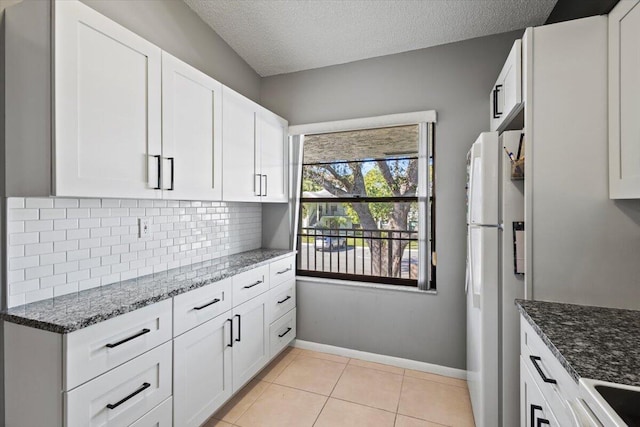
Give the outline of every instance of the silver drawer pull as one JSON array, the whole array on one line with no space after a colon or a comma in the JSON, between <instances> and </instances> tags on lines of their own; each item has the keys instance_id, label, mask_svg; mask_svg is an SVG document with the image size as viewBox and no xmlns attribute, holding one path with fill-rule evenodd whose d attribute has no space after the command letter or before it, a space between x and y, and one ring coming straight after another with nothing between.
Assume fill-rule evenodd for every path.
<instances>
[{"instance_id":1,"label":"silver drawer pull","mask_svg":"<svg viewBox=\"0 0 640 427\"><path fill-rule=\"evenodd\" d=\"M254 283L250 285L244 286L244 289L249 289L258 285L264 282L262 281L264 280L259 280Z\"/></svg>"},{"instance_id":2,"label":"silver drawer pull","mask_svg":"<svg viewBox=\"0 0 640 427\"><path fill-rule=\"evenodd\" d=\"M292 267L289 267L285 269L277 272L278 275L282 274L287 273L287 272L292 270Z\"/></svg>"},{"instance_id":3,"label":"silver drawer pull","mask_svg":"<svg viewBox=\"0 0 640 427\"><path fill-rule=\"evenodd\" d=\"M219 298L215 298L215 299L203 305L196 307L192 308L195 310L201 310L205 308L221 301Z\"/></svg>"},{"instance_id":4,"label":"silver drawer pull","mask_svg":"<svg viewBox=\"0 0 640 427\"><path fill-rule=\"evenodd\" d=\"M107 349L108 348L114 348L127 342L144 335L151 332L151 330L147 328L144 328L143 330L136 334L122 340L115 343L112 343L106 344Z\"/></svg>"},{"instance_id":5,"label":"silver drawer pull","mask_svg":"<svg viewBox=\"0 0 640 427\"><path fill-rule=\"evenodd\" d=\"M145 390L150 387L151 387L151 384L147 382L144 382L141 387L135 391L114 404L107 404L107 408L110 409L114 409Z\"/></svg>"}]
</instances>

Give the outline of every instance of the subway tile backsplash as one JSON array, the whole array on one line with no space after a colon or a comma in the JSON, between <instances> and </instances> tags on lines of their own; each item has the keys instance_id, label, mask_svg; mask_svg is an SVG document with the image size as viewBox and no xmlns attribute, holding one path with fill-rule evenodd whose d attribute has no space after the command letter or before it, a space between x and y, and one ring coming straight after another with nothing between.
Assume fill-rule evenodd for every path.
<instances>
[{"instance_id":1,"label":"subway tile backsplash","mask_svg":"<svg viewBox=\"0 0 640 427\"><path fill-rule=\"evenodd\" d=\"M262 212L260 204L192 201L94 199L8 198L7 203L7 302L10 307L95 287L261 247L261 224ZM139 238L138 218L148 219L149 235Z\"/></svg>"}]
</instances>

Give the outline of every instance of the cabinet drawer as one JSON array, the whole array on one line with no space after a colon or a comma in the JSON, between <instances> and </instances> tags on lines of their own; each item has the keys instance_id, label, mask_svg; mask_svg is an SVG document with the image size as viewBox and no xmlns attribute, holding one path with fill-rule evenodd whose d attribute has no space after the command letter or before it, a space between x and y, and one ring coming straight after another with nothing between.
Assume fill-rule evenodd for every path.
<instances>
[{"instance_id":1,"label":"cabinet drawer","mask_svg":"<svg viewBox=\"0 0 640 427\"><path fill-rule=\"evenodd\" d=\"M270 269L270 284L271 288L275 287L286 281L290 280L295 278L295 255L276 261L272 262L269 267Z\"/></svg>"},{"instance_id":2,"label":"cabinet drawer","mask_svg":"<svg viewBox=\"0 0 640 427\"><path fill-rule=\"evenodd\" d=\"M231 309L232 305L231 296L232 282L230 278L187 292L173 298L173 307L174 311L173 318L173 335L177 336Z\"/></svg>"},{"instance_id":3,"label":"cabinet drawer","mask_svg":"<svg viewBox=\"0 0 640 427\"><path fill-rule=\"evenodd\" d=\"M79 427L113 425L125 426L140 418L171 395L172 385L172 344L168 342L65 394L65 401L66 427Z\"/></svg>"},{"instance_id":4,"label":"cabinet drawer","mask_svg":"<svg viewBox=\"0 0 640 427\"><path fill-rule=\"evenodd\" d=\"M172 419L173 405L172 398L170 397L132 424L130 427L172 427Z\"/></svg>"},{"instance_id":5,"label":"cabinet drawer","mask_svg":"<svg viewBox=\"0 0 640 427\"><path fill-rule=\"evenodd\" d=\"M63 389L69 390L171 339L172 335L172 313L171 300L166 300L125 314L71 333L64 336L65 363L63 376L64 380Z\"/></svg>"},{"instance_id":6,"label":"cabinet drawer","mask_svg":"<svg viewBox=\"0 0 640 427\"><path fill-rule=\"evenodd\" d=\"M239 274L232 277L233 291L233 306L235 307L261 294L269 289L269 266L265 265Z\"/></svg>"},{"instance_id":7,"label":"cabinet drawer","mask_svg":"<svg viewBox=\"0 0 640 427\"><path fill-rule=\"evenodd\" d=\"M287 346L296 336L296 310L295 308L270 325L270 357L272 358Z\"/></svg>"},{"instance_id":8,"label":"cabinet drawer","mask_svg":"<svg viewBox=\"0 0 640 427\"><path fill-rule=\"evenodd\" d=\"M520 414L522 427L541 427L545 425L551 427L558 427L569 426L572 424L562 424L558 422L550 406L543 396L531 372L528 368L523 357L520 357L521 397L521 402Z\"/></svg>"},{"instance_id":9,"label":"cabinet drawer","mask_svg":"<svg viewBox=\"0 0 640 427\"><path fill-rule=\"evenodd\" d=\"M296 306L296 296L295 292L296 288L295 278L289 281L269 290L269 322L272 322L278 319Z\"/></svg>"},{"instance_id":10,"label":"cabinet drawer","mask_svg":"<svg viewBox=\"0 0 640 427\"><path fill-rule=\"evenodd\" d=\"M560 422L569 422L571 411L568 404L578 396L578 385L569 374L526 320L521 318L521 350L522 362L527 368L540 391Z\"/></svg>"}]
</instances>

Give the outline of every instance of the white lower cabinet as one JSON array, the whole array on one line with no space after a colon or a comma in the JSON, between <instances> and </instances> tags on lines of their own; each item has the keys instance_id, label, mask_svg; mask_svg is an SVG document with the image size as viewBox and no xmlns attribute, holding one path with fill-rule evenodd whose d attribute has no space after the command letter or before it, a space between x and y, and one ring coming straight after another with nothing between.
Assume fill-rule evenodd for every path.
<instances>
[{"instance_id":1,"label":"white lower cabinet","mask_svg":"<svg viewBox=\"0 0 640 427\"><path fill-rule=\"evenodd\" d=\"M275 288L273 288L269 291L270 317L269 321L272 322L280 318L296 306L296 292L295 294L296 284L294 279L290 281L282 284Z\"/></svg>"},{"instance_id":2,"label":"white lower cabinet","mask_svg":"<svg viewBox=\"0 0 640 427\"><path fill-rule=\"evenodd\" d=\"M553 426L561 427L539 389L523 358L521 356L521 427L532 427Z\"/></svg>"},{"instance_id":3,"label":"white lower cabinet","mask_svg":"<svg viewBox=\"0 0 640 427\"><path fill-rule=\"evenodd\" d=\"M578 397L578 384L562 366L555 356L538 335L528 321L521 317L521 331L520 335L521 349L520 365L521 387L521 427L539 427L544 426L579 427L572 420L571 402Z\"/></svg>"},{"instance_id":4,"label":"white lower cabinet","mask_svg":"<svg viewBox=\"0 0 640 427\"><path fill-rule=\"evenodd\" d=\"M66 393L64 398L65 402L66 427L79 427L113 425L127 426L140 418L171 395L172 389L171 379L172 361L172 343L168 342L110 371L101 376Z\"/></svg>"},{"instance_id":5,"label":"white lower cabinet","mask_svg":"<svg viewBox=\"0 0 640 427\"><path fill-rule=\"evenodd\" d=\"M264 293L234 308L232 314L234 334L233 347L233 391L236 392L267 364L270 358L269 349L268 293Z\"/></svg>"},{"instance_id":6,"label":"white lower cabinet","mask_svg":"<svg viewBox=\"0 0 640 427\"><path fill-rule=\"evenodd\" d=\"M59 334L4 321L5 403L5 425L12 427L32 426L71 427L103 426L168 427L200 426L287 346L296 335L295 281L291 280L269 290L269 265L263 265L236 276L222 280L68 334ZM242 289L237 298L233 291L234 286ZM282 265L275 260L275 270L281 269Z\"/></svg>"},{"instance_id":7,"label":"white lower cabinet","mask_svg":"<svg viewBox=\"0 0 640 427\"><path fill-rule=\"evenodd\" d=\"M270 356L274 357L284 349L291 341L296 334L296 310L295 308L270 325Z\"/></svg>"},{"instance_id":8,"label":"white lower cabinet","mask_svg":"<svg viewBox=\"0 0 640 427\"><path fill-rule=\"evenodd\" d=\"M153 409L141 418L129 426L132 427L171 427L173 424L173 419L172 415L173 411L173 403L172 398L169 398Z\"/></svg>"},{"instance_id":9,"label":"white lower cabinet","mask_svg":"<svg viewBox=\"0 0 640 427\"><path fill-rule=\"evenodd\" d=\"M211 416L215 410L223 404L232 394L232 363L231 310L179 336L174 339L174 425L179 426L199 426Z\"/></svg>"}]
</instances>

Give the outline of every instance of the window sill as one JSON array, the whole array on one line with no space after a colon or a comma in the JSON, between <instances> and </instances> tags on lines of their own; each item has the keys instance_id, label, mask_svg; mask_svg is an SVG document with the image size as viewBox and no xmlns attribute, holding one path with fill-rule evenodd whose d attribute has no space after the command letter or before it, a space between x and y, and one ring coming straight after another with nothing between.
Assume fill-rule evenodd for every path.
<instances>
[{"instance_id":1,"label":"window sill","mask_svg":"<svg viewBox=\"0 0 640 427\"><path fill-rule=\"evenodd\" d=\"M437 295L437 290L421 290L415 287L396 285L389 285L377 283L353 281L349 280L320 278L309 276L296 276L296 281L301 281L326 284L330 285L349 286L372 289L378 289L399 292L403 292L433 295Z\"/></svg>"}]
</instances>

